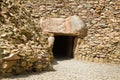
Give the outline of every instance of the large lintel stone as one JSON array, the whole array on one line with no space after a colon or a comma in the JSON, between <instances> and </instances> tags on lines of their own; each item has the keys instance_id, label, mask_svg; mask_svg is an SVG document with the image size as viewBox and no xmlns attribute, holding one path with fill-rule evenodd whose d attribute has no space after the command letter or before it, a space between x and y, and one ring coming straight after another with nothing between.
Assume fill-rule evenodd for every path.
<instances>
[{"instance_id":1,"label":"large lintel stone","mask_svg":"<svg viewBox=\"0 0 120 80\"><path fill-rule=\"evenodd\" d=\"M71 16L67 18L44 18L43 16L43 19L42 17L40 21L43 32L52 33L56 35L72 35L76 36L85 37L87 34L87 29L84 23L79 17L80 16L75 15L73 16Z\"/></svg>"}]
</instances>

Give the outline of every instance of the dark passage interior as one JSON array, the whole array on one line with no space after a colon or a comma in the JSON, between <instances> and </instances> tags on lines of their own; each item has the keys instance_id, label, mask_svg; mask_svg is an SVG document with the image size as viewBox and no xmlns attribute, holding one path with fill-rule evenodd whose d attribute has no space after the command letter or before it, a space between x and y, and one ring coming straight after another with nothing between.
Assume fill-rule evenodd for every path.
<instances>
[{"instance_id":1,"label":"dark passage interior","mask_svg":"<svg viewBox=\"0 0 120 80\"><path fill-rule=\"evenodd\" d=\"M55 40L53 48L53 53L55 58L72 58L73 56L73 49L74 37L70 36L55 36Z\"/></svg>"}]
</instances>

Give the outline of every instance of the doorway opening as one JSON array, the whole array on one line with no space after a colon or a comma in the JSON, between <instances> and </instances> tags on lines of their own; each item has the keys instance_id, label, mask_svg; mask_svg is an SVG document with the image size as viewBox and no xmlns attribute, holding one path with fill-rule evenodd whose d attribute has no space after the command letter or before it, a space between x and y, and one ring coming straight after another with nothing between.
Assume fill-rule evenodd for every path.
<instances>
[{"instance_id":1,"label":"doorway opening","mask_svg":"<svg viewBox=\"0 0 120 80\"><path fill-rule=\"evenodd\" d=\"M73 51L74 41L74 37L72 36L55 36L55 40L53 48L53 54L55 58L73 58Z\"/></svg>"}]
</instances>

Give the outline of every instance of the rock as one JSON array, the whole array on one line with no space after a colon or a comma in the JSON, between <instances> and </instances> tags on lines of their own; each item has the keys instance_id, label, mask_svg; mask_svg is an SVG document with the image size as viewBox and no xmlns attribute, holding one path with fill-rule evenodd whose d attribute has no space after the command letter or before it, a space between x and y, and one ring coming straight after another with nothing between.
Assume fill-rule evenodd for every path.
<instances>
[{"instance_id":1,"label":"rock","mask_svg":"<svg viewBox=\"0 0 120 80\"><path fill-rule=\"evenodd\" d=\"M35 57L27 59L27 61L32 62L36 62L38 60L37 57Z\"/></svg>"},{"instance_id":2,"label":"rock","mask_svg":"<svg viewBox=\"0 0 120 80\"><path fill-rule=\"evenodd\" d=\"M51 65L47 67L46 70L51 71L55 71L52 65L50 64Z\"/></svg>"},{"instance_id":3,"label":"rock","mask_svg":"<svg viewBox=\"0 0 120 80\"><path fill-rule=\"evenodd\" d=\"M82 56L82 60L85 60L85 56Z\"/></svg>"},{"instance_id":4,"label":"rock","mask_svg":"<svg viewBox=\"0 0 120 80\"><path fill-rule=\"evenodd\" d=\"M11 73L12 71L11 67L10 69L7 70L7 73Z\"/></svg>"},{"instance_id":5,"label":"rock","mask_svg":"<svg viewBox=\"0 0 120 80\"><path fill-rule=\"evenodd\" d=\"M0 60L0 64L2 64L3 60L1 58Z\"/></svg>"},{"instance_id":6,"label":"rock","mask_svg":"<svg viewBox=\"0 0 120 80\"><path fill-rule=\"evenodd\" d=\"M16 61L6 61L8 62L4 62L2 66L3 69L7 69L12 67L12 66L16 64Z\"/></svg>"},{"instance_id":7,"label":"rock","mask_svg":"<svg viewBox=\"0 0 120 80\"><path fill-rule=\"evenodd\" d=\"M104 62L103 58L99 58L99 62L102 63Z\"/></svg>"},{"instance_id":8,"label":"rock","mask_svg":"<svg viewBox=\"0 0 120 80\"><path fill-rule=\"evenodd\" d=\"M32 62L28 62L27 64L27 68L28 66L29 68L33 66L33 63Z\"/></svg>"},{"instance_id":9,"label":"rock","mask_svg":"<svg viewBox=\"0 0 120 80\"><path fill-rule=\"evenodd\" d=\"M44 67L40 64L36 66L36 69L42 69Z\"/></svg>"},{"instance_id":10,"label":"rock","mask_svg":"<svg viewBox=\"0 0 120 80\"><path fill-rule=\"evenodd\" d=\"M63 34L66 35L64 34L75 35L79 35L81 37L85 37L87 34L87 28L86 28L84 23L83 22L78 16L75 15L67 18L46 18L48 19L42 18L40 22L43 30L45 32L47 32L55 34Z\"/></svg>"},{"instance_id":11,"label":"rock","mask_svg":"<svg viewBox=\"0 0 120 80\"><path fill-rule=\"evenodd\" d=\"M86 61L89 61L89 57L87 55L86 57Z\"/></svg>"},{"instance_id":12,"label":"rock","mask_svg":"<svg viewBox=\"0 0 120 80\"><path fill-rule=\"evenodd\" d=\"M82 61L82 55L78 55L80 56L76 59L81 59Z\"/></svg>"},{"instance_id":13,"label":"rock","mask_svg":"<svg viewBox=\"0 0 120 80\"><path fill-rule=\"evenodd\" d=\"M16 54L11 54L7 57L4 57L3 60L10 60L8 61L13 60L17 60L21 58Z\"/></svg>"},{"instance_id":14,"label":"rock","mask_svg":"<svg viewBox=\"0 0 120 80\"><path fill-rule=\"evenodd\" d=\"M27 62L23 61L21 64L22 68L23 67L27 66Z\"/></svg>"},{"instance_id":15,"label":"rock","mask_svg":"<svg viewBox=\"0 0 120 80\"><path fill-rule=\"evenodd\" d=\"M48 46L51 50L53 48L54 42L55 40L54 35L51 34L50 38L49 36L48 39Z\"/></svg>"},{"instance_id":16,"label":"rock","mask_svg":"<svg viewBox=\"0 0 120 80\"><path fill-rule=\"evenodd\" d=\"M22 54L19 54L19 56L25 57L26 56L23 52Z\"/></svg>"},{"instance_id":17,"label":"rock","mask_svg":"<svg viewBox=\"0 0 120 80\"><path fill-rule=\"evenodd\" d=\"M100 50L104 49L104 46L103 45L99 45L98 44L97 49Z\"/></svg>"},{"instance_id":18,"label":"rock","mask_svg":"<svg viewBox=\"0 0 120 80\"><path fill-rule=\"evenodd\" d=\"M100 55L101 58L105 58L106 57L105 54Z\"/></svg>"},{"instance_id":19,"label":"rock","mask_svg":"<svg viewBox=\"0 0 120 80\"><path fill-rule=\"evenodd\" d=\"M3 38L7 36L7 34L2 34L1 37Z\"/></svg>"},{"instance_id":20,"label":"rock","mask_svg":"<svg viewBox=\"0 0 120 80\"><path fill-rule=\"evenodd\" d=\"M98 63L99 62L99 58L95 57L93 61L94 62Z\"/></svg>"},{"instance_id":21,"label":"rock","mask_svg":"<svg viewBox=\"0 0 120 80\"><path fill-rule=\"evenodd\" d=\"M91 57L90 56L89 61L93 62L93 57Z\"/></svg>"},{"instance_id":22,"label":"rock","mask_svg":"<svg viewBox=\"0 0 120 80\"><path fill-rule=\"evenodd\" d=\"M52 60L50 58L46 58L45 57L46 61L50 62Z\"/></svg>"}]
</instances>

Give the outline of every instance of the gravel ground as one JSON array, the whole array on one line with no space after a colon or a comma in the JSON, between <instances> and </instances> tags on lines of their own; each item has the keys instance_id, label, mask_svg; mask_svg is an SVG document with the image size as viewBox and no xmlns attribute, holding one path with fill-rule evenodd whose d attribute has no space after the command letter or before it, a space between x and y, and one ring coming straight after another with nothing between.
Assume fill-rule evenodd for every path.
<instances>
[{"instance_id":1,"label":"gravel ground","mask_svg":"<svg viewBox=\"0 0 120 80\"><path fill-rule=\"evenodd\" d=\"M65 60L58 60L54 63L53 68L54 66L55 71L44 72L40 73L34 73L27 75L22 75L14 77L14 76L9 78L3 79L1 80L120 80L120 65L112 64L105 64L95 63L82 61L78 61L73 59L69 59Z\"/></svg>"}]
</instances>

